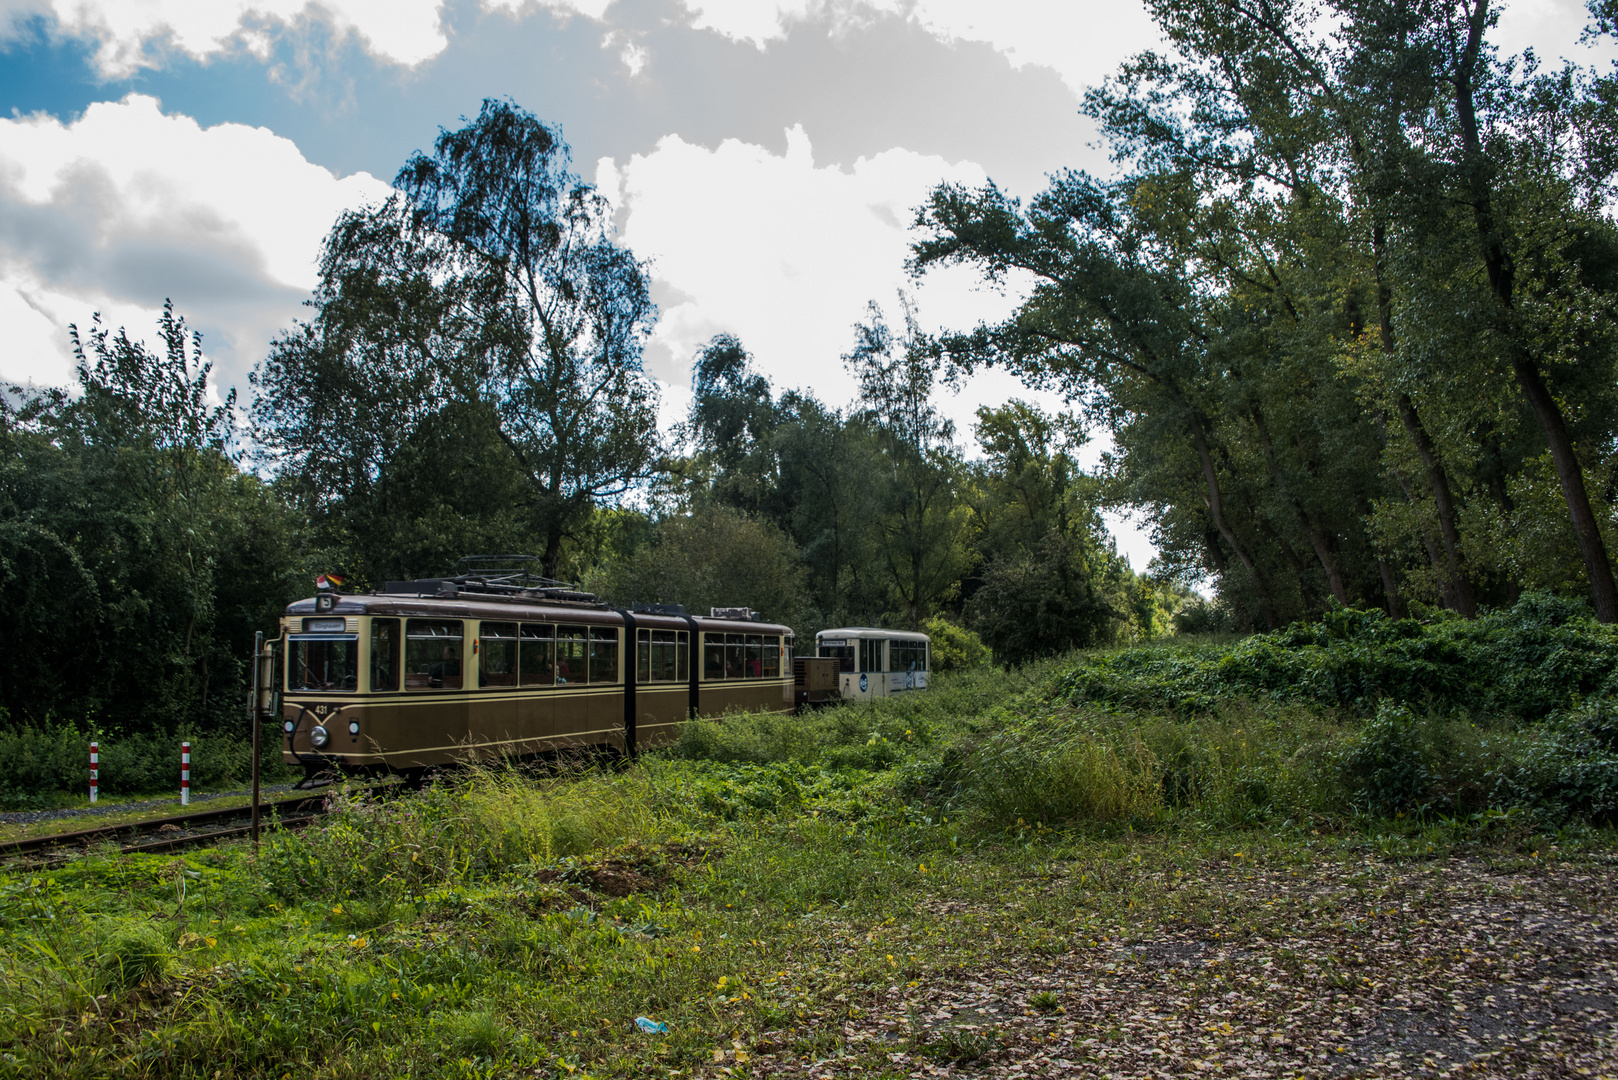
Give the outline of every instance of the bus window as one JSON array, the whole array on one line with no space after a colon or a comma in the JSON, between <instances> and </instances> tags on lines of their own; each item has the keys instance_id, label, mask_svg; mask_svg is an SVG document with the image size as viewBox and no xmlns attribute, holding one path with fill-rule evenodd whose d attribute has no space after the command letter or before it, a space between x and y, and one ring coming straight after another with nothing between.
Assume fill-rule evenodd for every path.
<instances>
[{"instance_id":1,"label":"bus window","mask_svg":"<svg viewBox=\"0 0 1618 1080\"><path fill-rule=\"evenodd\" d=\"M358 669L358 635L294 635L289 638L287 685L288 691L340 692L356 690Z\"/></svg>"},{"instance_id":2,"label":"bus window","mask_svg":"<svg viewBox=\"0 0 1618 1080\"><path fill-rule=\"evenodd\" d=\"M514 623L499 623L485 622L480 624L480 685L484 687L509 687L517 684L518 654L518 626Z\"/></svg>"},{"instance_id":3,"label":"bus window","mask_svg":"<svg viewBox=\"0 0 1618 1080\"><path fill-rule=\"evenodd\" d=\"M398 687L398 661L399 619L376 618L371 620L371 655L370 690L374 692L396 691Z\"/></svg>"},{"instance_id":4,"label":"bus window","mask_svg":"<svg viewBox=\"0 0 1618 1080\"><path fill-rule=\"evenodd\" d=\"M555 683L555 627L550 624L523 623L520 628L519 648L520 686L549 686Z\"/></svg>"},{"instance_id":5,"label":"bus window","mask_svg":"<svg viewBox=\"0 0 1618 1080\"><path fill-rule=\"evenodd\" d=\"M781 671L780 637L776 635L768 635L763 637L762 656L762 676L768 678L779 678Z\"/></svg>"},{"instance_id":6,"label":"bus window","mask_svg":"<svg viewBox=\"0 0 1618 1080\"><path fill-rule=\"evenodd\" d=\"M588 680L588 632L585 626L564 626L557 627L556 653L557 659L556 678L557 684L585 684Z\"/></svg>"},{"instance_id":7,"label":"bus window","mask_svg":"<svg viewBox=\"0 0 1618 1080\"><path fill-rule=\"evenodd\" d=\"M879 639L862 639L858 641L859 655L859 672L880 672L884 670L883 663L883 641Z\"/></svg>"},{"instance_id":8,"label":"bus window","mask_svg":"<svg viewBox=\"0 0 1618 1080\"><path fill-rule=\"evenodd\" d=\"M409 619L406 624L405 685L407 690L442 689L461 689L463 685L462 666L463 629L460 621Z\"/></svg>"},{"instance_id":9,"label":"bus window","mask_svg":"<svg viewBox=\"0 0 1618 1080\"><path fill-rule=\"evenodd\" d=\"M723 634L704 634L704 665L703 676L705 680L717 681L725 679L725 651Z\"/></svg>"},{"instance_id":10,"label":"bus window","mask_svg":"<svg viewBox=\"0 0 1618 1080\"><path fill-rule=\"evenodd\" d=\"M818 649L819 656L825 658L834 658L839 660L839 672L855 672L855 646L841 639L837 639L834 644L831 640L821 642Z\"/></svg>"},{"instance_id":11,"label":"bus window","mask_svg":"<svg viewBox=\"0 0 1618 1080\"><path fill-rule=\"evenodd\" d=\"M890 670L899 672L918 671L926 671L927 644L923 641L905 640L896 640L890 643Z\"/></svg>"},{"instance_id":12,"label":"bus window","mask_svg":"<svg viewBox=\"0 0 1618 1080\"><path fill-rule=\"evenodd\" d=\"M589 683L616 683L618 679L618 656L619 646L617 629L610 627L592 627L589 633L590 644L589 665Z\"/></svg>"}]
</instances>

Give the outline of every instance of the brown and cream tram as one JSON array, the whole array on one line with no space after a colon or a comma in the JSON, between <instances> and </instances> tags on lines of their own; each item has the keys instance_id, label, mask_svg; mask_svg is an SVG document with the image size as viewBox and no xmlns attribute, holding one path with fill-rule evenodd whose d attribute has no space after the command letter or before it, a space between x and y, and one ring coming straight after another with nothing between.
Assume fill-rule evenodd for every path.
<instances>
[{"instance_id":1,"label":"brown and cream tram","mask_svg":"<svg viewBox=\"0 0 1618 1080\"><path fill-rule=\"evenodd\" d=\"M759 621L744 609L716 609L712 618L692 617L675 607L617 609L567 587L530 588L464 577L388 583L382 591L367 595L322 594L288 605L281 626L283 759L309 772L412 773L457 761L520 757L565 748L592 747L626 753L673 740L680 723L692 716L715 716L730 710L793 710L792 629Z\"/></svg>"}]
</instances>

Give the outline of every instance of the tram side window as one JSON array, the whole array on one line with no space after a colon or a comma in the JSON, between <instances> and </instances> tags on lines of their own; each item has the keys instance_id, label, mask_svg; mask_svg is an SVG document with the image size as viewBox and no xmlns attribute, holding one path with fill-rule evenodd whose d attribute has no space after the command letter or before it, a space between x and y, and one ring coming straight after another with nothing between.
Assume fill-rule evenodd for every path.
<instances>
[{"instance_id":1,"label":"tram side window","mask_svg":"<svg viewBox=\"0 0 1618 1080\"><path fill-rule=\"evenodd\" d=\"M640 629L637 633L637 681L644 683L684 681L686 677L685 655L687 632L667 630Z\"/></svg>"},{"instance_id":2,"label":"tram side window","mask_svg":"<svg viewBox=\"0 0 1618 1080\"><path fill-rule=\"evenodd\" d=\"M763 637L759 635L747 635L744 658L743 675L749 678L757 678L763 676Z\"/></svg>"},{"instance_id":3,"label":"tram side window","mask_svg":"<svg viewBox=\"0 0 1618 1080\"><path fill-rule=\"evenodd\" d=\"M651 650L651 661L652 677L653 681L672 682L685 680L684 657L686 633L668 630L652 631Z\"/></svg>"},{"instance_id":4,"label":"tram side window","mask_svg":"<svg viewBox=\"0 0 1618 1080\"><path fill-rule=\"evenodd\" d=\"M776 635L767 635L763 637L762 660L762 676L768 678L779 678L781 671L781 654L780 637Z\"/></svg>"},{"instance_id":5,"label":"tram side window","mask_svg":"<svg viewBox=\"0 0 1618 1080\"><path fill-rule=\"evenodd\" d=\"M855 672L855 646L850 644L838 644L834 645L822 643L819 647L819 656L823 658L834 658L839 660L839 672Z\"/></svg>"},{"instance_id":6,"label":"tram side window","mask_svg":"<svg viewBox=\"0 0 1618 1080\"><path fill-rule=\"evenodd\" d=\"M617 628L608 627L591 627L590 632L589 681L593 683L616 683L618 679L618 659L619 645Z\"/></svg>"},{"instance_id":7,"label":"tram side window","mask_svg":"<svg viewBox=\"0 0 1618 1080\"><path fill-rule=\"evenodd\" d=\"M927 646L925 642L897 640L890 643L890 654L891 670L901 672L927 670Z\"/></svg>"},{"instance_id":8,"label":"tram side window","mask_svg":"<svg viewBox=\"0 0 1618 1080\"><path fill-rule=\"evenodd\" d=\"M879 639L862 639L858 641L859 659L859 672L880 672L884 670L883 663L883 641Z\"/></svg>"},{"instance_id":9,"label":"tram side window","mask_svg":"<svg viewBox=\"0 0 1618 1080\"><path fill-rule=\"evenodd\" d=\"M357 690L358 656L358 635L337 635L314 637L295 635L290 640L291 647L288 653L287 690L294 691L339 692Z\"/></svg>"},{"instance_id":10,"label":"tram side window","mask_svg":"<svg viewBox=\"0 0 1618 1080\"><path fill-rule=\"evenodd\" d=\"M556 679L557 684L585 684L588 680L588 632L585 626L564 626L557 627L556 654L557 658Z\"/></svg>"},{"instance_id":11,"label":"tram side window","mask_svg":"<svg viewBox=\"0 0 1618 1080\"><path fill-rule=\"evenodd\" d=\"M675 647L675 679L683 683L689 680L689 631L677 631Z\"/></svg>"},{"instance_id":12,"label":"tram side window","mask_svg":"<svg viewBox=\"0 0 1618 1080\"><path fill-rule=\"evenodd\" d=\"M409 619L406 626L405 685L407 690L446 689L461 689L463 685L462 663L463 643L463 629L460 621Z\"/></svg>"},{"instance_id":13,"label":"tram side window","mask_svg":"<svg viewBox=\"0 0 1618 1080\"><path fill-rule=\"evenodd\" d=\"M737 679L745 676L745 646L746 636L741 634L725 634L725 678L730 679Z\"/></svg>"},{"instance_id":14,"label":"tram side window","mask_svg":"<svg viewBox=\"0 0 1618 1080\"><path fill-rule=\"evenodd\" d=\"M705 634L703 636L703 678L710 681L723 680L725 676L725 647L723 634Z\"/></svg>"},{"instance_id":15,"label":"tram side window","mask_svg":"<svg viewBox=\"0 0 1618 1080\"><path fill-rule=\"evenodd\" d=\"M370 690L374 692L394 691L398 689L398 664L399 620L376 618L371 621L371 657Z\"/></svg>"},{"instance_id":16,"label":"tram side window","mask_svg":"<svg viewBox=\"0 0 1618 1080\"><path fill-rule=\"evenodd\" d=\"M550 686L556 682L556 628L550 624L525 623L520 626L519 646L520 686Z\"/></svg>"},{"instance_id":17,"label":"tram side window","mask_svg":"<svg viewBox=\"0 0 1618 1080\"><path fill-rule=\"evenodd\" d=\"M518 658L518 625L514 623L501 623L485 622L480 625L479 640L480 687L509 687L517 684Z\"/></svg>"}]
</instances>

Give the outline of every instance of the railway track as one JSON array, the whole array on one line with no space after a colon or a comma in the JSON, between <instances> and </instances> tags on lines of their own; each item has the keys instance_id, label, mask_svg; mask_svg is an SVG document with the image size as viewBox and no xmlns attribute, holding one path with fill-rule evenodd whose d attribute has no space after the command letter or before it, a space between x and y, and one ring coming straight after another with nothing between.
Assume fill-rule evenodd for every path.
<instances>
[{"instance_id":1,"label":"railway track","mask_svg":"<svg viewBox=\"0 0 1618 1080\"><path fill-rule=\"evenodd\" d=\"M250 834L251 805L222 809L191 812L0 843L0 859L33 855L66 854L110 842L118 842L122 853L161 853ZM324 814L329 791L319 791L260 803L261 830L300 828ZM347 794L373 796L399 791L401 784L386 783L348 790Z\"/></svg>"}]
</instances>

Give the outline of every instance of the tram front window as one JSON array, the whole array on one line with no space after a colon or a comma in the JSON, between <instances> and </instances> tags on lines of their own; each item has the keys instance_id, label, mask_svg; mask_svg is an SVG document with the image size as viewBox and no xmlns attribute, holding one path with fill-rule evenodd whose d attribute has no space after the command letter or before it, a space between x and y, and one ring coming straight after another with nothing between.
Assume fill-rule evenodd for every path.
<instances>
[{"instance_id":1,"label":"tram front window","mask_svg":"<svg viewBox=\"0 0 1618 1080\"><path fill-rule=\"evenodd\" d=\"M351 691L357 689L358 656L357 636L306 638L293 636L290 642L287 682L289 691L338 692Z\"/></svg>"},{"instance_id":2,"label":"tram front window","mask_svg":"<svg viewBox=\"0 0 1618 1080\"><path fill-rule=\"evenodd\" d=\"M825 658L836 658L839 662L839 671L852 673L855 669L855 646L850 644L830 644L822 642L819 646L819 656Z\"/></svg>"}]
</instances>

